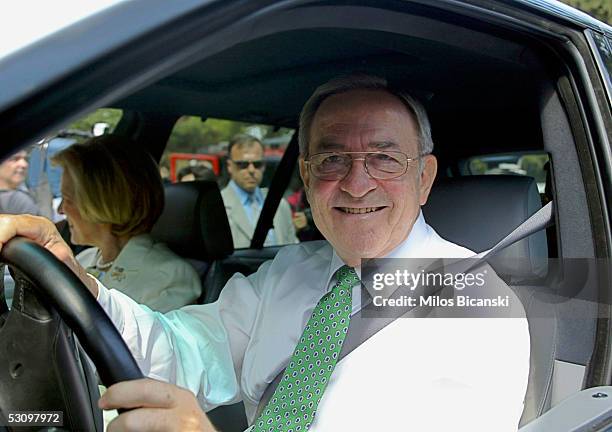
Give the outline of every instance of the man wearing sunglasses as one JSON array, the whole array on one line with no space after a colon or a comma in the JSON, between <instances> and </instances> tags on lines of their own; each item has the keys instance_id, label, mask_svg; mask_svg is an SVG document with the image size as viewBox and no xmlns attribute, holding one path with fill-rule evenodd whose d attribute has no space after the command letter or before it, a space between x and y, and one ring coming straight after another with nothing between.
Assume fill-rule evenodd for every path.
<instances>
[{"instance_id":1,"label":"man wearing sunglasses","mask_svg":"<svg viewBox=\"0 0 612 432\"><path fill-rule=\"evenodd\" d=\"M268 190L260 188L265 168L264 151L262 143L255 137L245 134L238 134L232 138L229 145L228 152L227 168L231 179L229 183L221 192L229 222L235 248L249 248L258 219ZM283 199L280 203L273 221L273 228L268 233L264 246L279 245L297 243L297 238L293 226L290 205Z\"/></svg>"},{"instance_id":2,"label":"man wearing sunglasses","mask_svg":"<svg viewBox=\"0 0 612 432\"><path fill-rule=\"evenodd\" d=\"M341 360L341 345L353 334L348 329L362 307L362 294L373 295L369 288L360 286L361 259L382 257L405 258L465 258L473 252L441 238L425 221L420 209L427 200L437 169L429 123L423 107L407 94L392 90L382 78L357 75L335 79L319 87L307 102L300 116L300 171L316 225L327 240L287 246L249 277L237 273L228 281L216 303L188 307L160 317L84 275L51 224L32 218L3 216L0 220L0 245L17 232L44 244L74 269L115 323L145 375L155 378L119 383L110 387L98 403L103 409L131 408L112 422L108 430L214 430L204 412L221 405L243 400L251 432L274 431L326 432L331 431L516 431L522 409L529 371L529 331L524 315L513 318L399 318L363 342ZM271 394L264 393L276 376L282 377ZM261 151L247 158L251 163L261 157ZM519 301L507 286L505 294Z\"/></svg>"}]
</instances>

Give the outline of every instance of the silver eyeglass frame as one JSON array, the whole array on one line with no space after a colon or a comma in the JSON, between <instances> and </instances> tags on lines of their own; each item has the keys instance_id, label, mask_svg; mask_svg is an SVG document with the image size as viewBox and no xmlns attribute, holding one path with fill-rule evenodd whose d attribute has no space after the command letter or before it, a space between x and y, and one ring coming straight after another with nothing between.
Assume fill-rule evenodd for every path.
<instances>
[{"instance_id":1,"label":"silver eyeglass frame","mask_svg":"<svg viewBox=\"0 0 612 432\"><path fill-rule=\"evenodd\" d=\"M351 157L351 162L358 160L363 160L363 165L366 172L372 178L379 180L391 180L403 176L407 171L410 163L421 159L428 154L421 154L415 157L409 157L406 153L399 151L393 150L391 151L354 151L340 152L336 151L332 152L322 152L313 154L304 159L304 163L306 164L309 171L314 177L324 181L340 181L348 176L352 168L352 163L351 165L343 177L336 179L327 179L317 176L312 169L313 164L310 160L313 156L328 155L346 155L361 154L366 156L359 158ZM392 177L383 177L383 178L372 175L368 169L366 161L367 155L372 154L387 154L389 153L400 154L405 158L406 164L403 171Z\"/></svg>"}]
</instances>

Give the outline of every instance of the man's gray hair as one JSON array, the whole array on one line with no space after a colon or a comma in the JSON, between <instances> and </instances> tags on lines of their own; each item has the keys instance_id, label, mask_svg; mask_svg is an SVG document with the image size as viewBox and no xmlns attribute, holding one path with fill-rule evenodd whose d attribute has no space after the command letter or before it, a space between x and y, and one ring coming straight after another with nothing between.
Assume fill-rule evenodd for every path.
<instances>
[{"instance_id":1,"label":"man's gray hair","mask_svg":"<svg viewBox=\"0 0 612 432\"><path fill-rule=\"evenodd\" d=\"M431 126L425 109L422 104L406 92L391 89L386 80L381 77L364 74L353 74L335 78L318 87L305 104L300 115L299 130L299 144L300 154L304 157L308 156L310 131L315 114L324 100L331 96L353 90L383 90L399 98L404 104L415 119L417 127L419 151L420 156L433 152L433 143L431 135Z\"/></svg>"}]
</instances>

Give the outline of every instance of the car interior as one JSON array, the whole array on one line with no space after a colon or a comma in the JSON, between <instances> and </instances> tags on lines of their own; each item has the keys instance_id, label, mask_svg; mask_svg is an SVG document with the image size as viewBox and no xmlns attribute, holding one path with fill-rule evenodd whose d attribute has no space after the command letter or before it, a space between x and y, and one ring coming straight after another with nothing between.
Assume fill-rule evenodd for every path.
<instances>
[{"instance_id":1,"label":"car interior","mask_svg":"<svg viewBox=\"0 0 612 432\"><path fill-rule=\"evenodd\" d=\"M160 160L175 122L183 115L227 119L297 129L300 109L317 85L339 75L357 72L385 76L393 87L409 91L424 103L432 124L435 156L439 159L438 177L423 212L427 221L443 237L479 253L491 247L548 202L554 202L554 225L506 248L491 263L500 276L519 294L529 318L532 346L530 378L521 425L528 423L580 388L602 384L601 359L608 345L608 331L600 319L601 304L573 299L576 292L564 293L564 300L554 303L544 300L558 293L558 274L550 271L549 261L555 259L585 259L607 256L602 202L589 127L591 119L584 102L587 92L577 77L579 73L563 41L555 33L479 19L469 9L444 9L395 1L321 1L302 6L262 12L245 27L234 23L215 46L193 44L191 57L125 91L107 96L102 106L121 109L124 113L113 133L128 136ZM262 247L268 228L295 169L298 153L297 139L292 139L272 178L269 192L250 248L234 250L221 196L216 182L177 183L165 185L166 206L152 234L194 265L202 279L203 293L198 303L215 302L229 277L236 272L251 274L265 261L274 257L280 247ZM545 154L549 162L543 168L546 181L540 186L533 177L514 173L472 175L465 166L471 159L486 155L529 154ZM223 431L238 431L247 428L241 403L210 411L212 421Z\"/></svg>"}]
</instances>

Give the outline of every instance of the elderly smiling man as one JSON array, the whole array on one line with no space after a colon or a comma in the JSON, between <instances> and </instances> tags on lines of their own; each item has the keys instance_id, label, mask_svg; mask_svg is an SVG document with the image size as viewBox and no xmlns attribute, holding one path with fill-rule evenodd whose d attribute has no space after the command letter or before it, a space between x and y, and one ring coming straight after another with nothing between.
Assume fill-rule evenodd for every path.
<instances>
[{"instance_id":1,"label":"elderly smiling man","mask_svg":"<svg viewBox=\"0 0 612 432\"><path fill-rule=\"evenodd\" d=\"M213 430L203 411L242 399L253 431L486 430L515 431L521 414L529 367L529 335L525 318L397 319L338 362L337 358L352 314L361 309L359 275L361 259L375 257L468 257L473 252L442 239L424 220L419 208L427 199L437 168L428 120L424 108L408 95L391 90L382 78L358 75L335 79L318 88L306 104L300 118L300 171L316 225L328 241L289 246L248 278L237 274L226 284L217 303L183 308L163 316L141 308L120 292L109 290L86 276L51 225L33 217L5 217L0 224L0 243L19 233L41 242L71 266L96 297L117 326L147 376L174 384L148 379L113 385L99 402L102 408L137 407L115 419L108 430L133 429ZM284 369L284 376L260 415L256 410L267 385Z\"/></svg>"}]
</instances>

